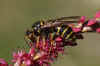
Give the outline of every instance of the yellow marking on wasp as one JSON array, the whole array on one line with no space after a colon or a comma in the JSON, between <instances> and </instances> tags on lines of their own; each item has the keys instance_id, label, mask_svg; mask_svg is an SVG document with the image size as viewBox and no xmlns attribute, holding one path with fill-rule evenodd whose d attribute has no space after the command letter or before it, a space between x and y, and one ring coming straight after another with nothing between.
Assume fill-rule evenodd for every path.
<instances>
[{"instance_id":1,"label":"yellow marking on wasp","mask_svg":"<svg viewBox=\"0 0 100 66\"><path fill-rule=\"evenodd\" d=\"M61 27L56 28L58 29L57 32L57 34L59 34Z\"/></svg>"},{"instance_id":2,"label":"yellow marking on wasp","mask_svg":"<svg viewBox=\"0 0 100 66\"><path fill-rule=\"evenodd\" d=\"M63 37L65 33L68 29L70 27L66 27L68 28L65 28L61 35L61 37Z\"/></svg>"},{"instance_id":3,"label":"yellow marking on wasp","mask_svg":"<svg viewBox=\"0 0 100 66\"><path fill-rule=\"evenodd\" d=\"M54 39L53 38L53 33L50 33L50 40Z\"/></svg>"},{"instance_id":4,"label":"yellow marking on wasp","mask_svg":"<svg viewBox=\"0 0 100 66\"><path fill-rule=\"evenodd\" d=\"M29 38L33 37L32 36L32 32L30 35L29 33Z\"/></svg>"},{"instance_id":5,"label":"yellow marking on wasp","mask_svg":"<svg viewBox=\"0 0 100 66\"><path fill-rule=\"evenodd\" d=\"M40 23L41 27L43 25L43 21L41 21Z\"/></svg>"},{"instance_id":6,"label":"yellow marking on wasp","mask_svg":"<svg viewBox=\"0 0 100 66\"><path fill-rule=\"evenodd\" d=\"M50 42L51 46L54 44L54 40L53 39L54 33L50 33ZM50 47L49 50L49 54L52 48Z\"/></svg>"},{"instance_id":7,"label":"yellow marking on wasp","mask_svg":"<svg viewBox=\"0 0 100 66\"><path fill-rule=\"evenodd\" d=\"M54 42L53 38L54 34L53 33L49 34L51 35L50 41L51 39L51 44L52 46Z\"/></svg>"},{"instance_id":8,"label":"yellow marking on wasp","mask_svg":"<svg viewBox=\"0 0 100 66\"><path fill-rule=\"evenodd\" d=\"M30 37L26 36L24 38L27 43L33 42L28 38Z\"/></svg>"},{"instance_id":9,"label":"yellow marking on wasp","mask_svg":"<svg viewBox=\"0 0 100 66\"><path fill-rule=\"evenodd\" d=\"M40 34L40 32L39 28L37 32L39 32Z\"/></svg>"},{"instance_id":10,"label":"yellow marking on wasp","mask_svg":"<svg viewBox=\"0 0 100 66\"><path fill-rule=\"evenodd\" d=\"M32 34L32 37L35 37L34 31Z\"/></svg>"},{"instance_id":11,"label":"yellow marking on wasp","mask_svg":"<svg viewBox=\"0 0 100 66\"><path fill-rule=\"evenodd\" d=\"M71 30L70 35L69 33L65 39L67 39L71 36L73 32Z\"/></svg>"},{"instance_id":12,"label":"yellow marking on wasp","mask_svg":"<svg viewBox=\"0 0 100 66\"><path fill-rule=\"evenodd\" d=\"M36 48L38 48L39 44L39 42L40 36L37 37Z\"/></svg>"},{"instance_id":13,"label":"yellow marking on wasp","mask_svg":"<svg viewBox=\"0 0 100 66\"><path fill-rule=\"evenodd\" d=\"M51 43L51 47L49 49L49 54L51 52L53 44L54 44L54 40L52 40Z\"/></svg>"},{"instance_id":14,"label":"yellow marking on wasp","mask_svg":"<svg viewBox=\"0 0 100 66\"><path fill-rule=\"evenodd\" d=\"M28 38L29 40L28 36L25 36L26 41Z\"/></svg>"},{"instance_id":15,"label":"yellow marking on wasp","mask_svg":"<svg viewBox=\"0 0 100 66\"><path fill-rule=\"evenodd\" d=\"M45 37L43 37L43 47L45 47Z\"/></svg>"}]
</instances>

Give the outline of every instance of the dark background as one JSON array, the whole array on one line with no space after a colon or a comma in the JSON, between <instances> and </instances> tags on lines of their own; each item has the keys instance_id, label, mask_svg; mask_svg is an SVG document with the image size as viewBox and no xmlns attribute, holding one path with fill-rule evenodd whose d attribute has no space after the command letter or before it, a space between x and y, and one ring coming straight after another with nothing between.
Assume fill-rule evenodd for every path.
<instances>
[{"instance_id":1,"label":"dark background","mask_svg":"<svg viewBox=\"0 0 100 66\"><path fill-rule=\"evenodd\" d=\"M96 11L100 10L100 1L98 0L0 0L0 58L3 58L7 60L7 61L11 60L11 56L14 48L17 48L19 46L24 46L25 44L24 37L25 31L26 29L31 27L32 23L37 20L39 20L45 18L50 18L64 16L75 16L73 15L84 16L93 17ZM52 65L55 66L100 66L100 38L99 34L93 33L86 33L85 35L84 33L85 39L83 40L78 41L79 45L75 47L69 47L64 51L67 52L67 56L66 53L64 56L60 56L58 60Z\"/></svg>"}]
</instances>

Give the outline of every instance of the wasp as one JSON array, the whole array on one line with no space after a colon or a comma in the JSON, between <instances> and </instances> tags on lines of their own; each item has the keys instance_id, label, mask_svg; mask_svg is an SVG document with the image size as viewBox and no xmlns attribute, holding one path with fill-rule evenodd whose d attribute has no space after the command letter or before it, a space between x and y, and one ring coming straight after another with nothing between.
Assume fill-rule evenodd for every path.
<instances>
[{"instance_id":1,"label":"wasp","mask_svg":"<svg viewBox=\"0 0 100 66\"><path fill-rule=\"evenodd\" d=\"M43 30L44 29L46 30L43 32L47 33L45 35L49 33L54 35L52 35L54 41L57 36L63 37L61 38L65 41L62 42L69 44L67 42L71 41L72 43L73 41L73 45L76 45L76 38L77 38L75 33L73 31L71 27L67 25L74 23L77 23L79 21L80 17L81 16L72 16L68 17L63 17L56 19L52 20L48 20L46 24L47 25L42 26Z\"/></svg>"},{"instance_id":2,"label":"wasp","mask_svg":"<svg viewBox=\"0 0 100 66\"><path fill-rule=\"evenodd\" d=\"M50 40L50 44L53 44L54 43L56 38L59 36L63 39L63 42L66 43L70 41L74 42L73 43L73 45L77 45L76 44L75 40L76 38L75 34L70 26L68 26L68 24L75 23L77 23L79 21L80 17L81 16L72 16L68 17L62 17L58 18L45 21L41 20L36 22L32 25L32 30L27 30L26 34L25 39L29 41L26 42L33 44L31 43L36 43L37 48L39 45L39 43L42 39L44 46L45 44L45 40L48 40L46 39Z\"/></svg>"}]
</instances>

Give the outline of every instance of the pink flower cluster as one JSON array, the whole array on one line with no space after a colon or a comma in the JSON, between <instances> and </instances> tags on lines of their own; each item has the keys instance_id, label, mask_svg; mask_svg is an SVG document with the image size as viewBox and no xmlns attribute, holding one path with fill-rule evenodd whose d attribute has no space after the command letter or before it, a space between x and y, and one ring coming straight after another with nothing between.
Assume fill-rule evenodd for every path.
<instances>
[{"instance_id":1,"label":"pink flower cluster","mask_svg":"<svg viewBox=\"0 0 100 66\"><path fill-rule=\"evenodd\" d=\"M58 52L64 53L64 46L60 45L62 44L62 39L63 38L60 37L56 38L55 42L56 40L56 44L49 44L50 40L49 41L47 40L44 42L46 43L44 47L43 44L43 43L41 40L39 43L38 49L33 46L34 47L31 47L29 52L27 53L24 51L23 50L19 51L17 52L19 53L13 53L13 60L12 61L14 62L15 66L19 65L20 66L24 66L22 65L27 66L50 66L50 63L54 62L54 61L58 56Z\"/></svg>"},{"instance_id":2,"label":"pink flower cluster","mask_svg":"<svg viewBox=\"0 0 100 66\"><path fill-rule=\"evenodd\" d=\"M77 25L70 26L72 27L74 32L83 32L94 31L100 33L100 11L98 11L94 17L94 18L86 20L86 17L84 16L81 17Z\"/></svg>"}]
</instances>

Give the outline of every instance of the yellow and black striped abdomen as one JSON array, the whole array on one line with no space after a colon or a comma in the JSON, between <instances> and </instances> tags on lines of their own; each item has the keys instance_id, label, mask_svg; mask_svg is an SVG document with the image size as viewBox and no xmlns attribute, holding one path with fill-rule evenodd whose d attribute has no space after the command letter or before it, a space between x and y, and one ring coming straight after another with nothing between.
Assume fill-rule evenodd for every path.
<instances>
[{"instance_id":1,"label":"yellow and black striped abdomen","mask_svg":"<svg viewBox=\"0 0 100 66\"><path fill-rule=\"evenodd\" d=\"M72 39L74 35L74 31L73 33L72 28L67 25L60 25L62 26L58 27L57 26L56 33L57 34L63 38L64 39Z\"/></svg>"},{"instance_id":2,"label":"yellow and black striped abdomen","mask_svg":"<svg viewBox=\"0 0 100 66\"><path fill-rule=\"evenodd\" d=\"M60 26L55 27L56 36L57 35L61 35L64 30L64 29L67 27L62 25Z\"/></svg>"}]
</instances>

